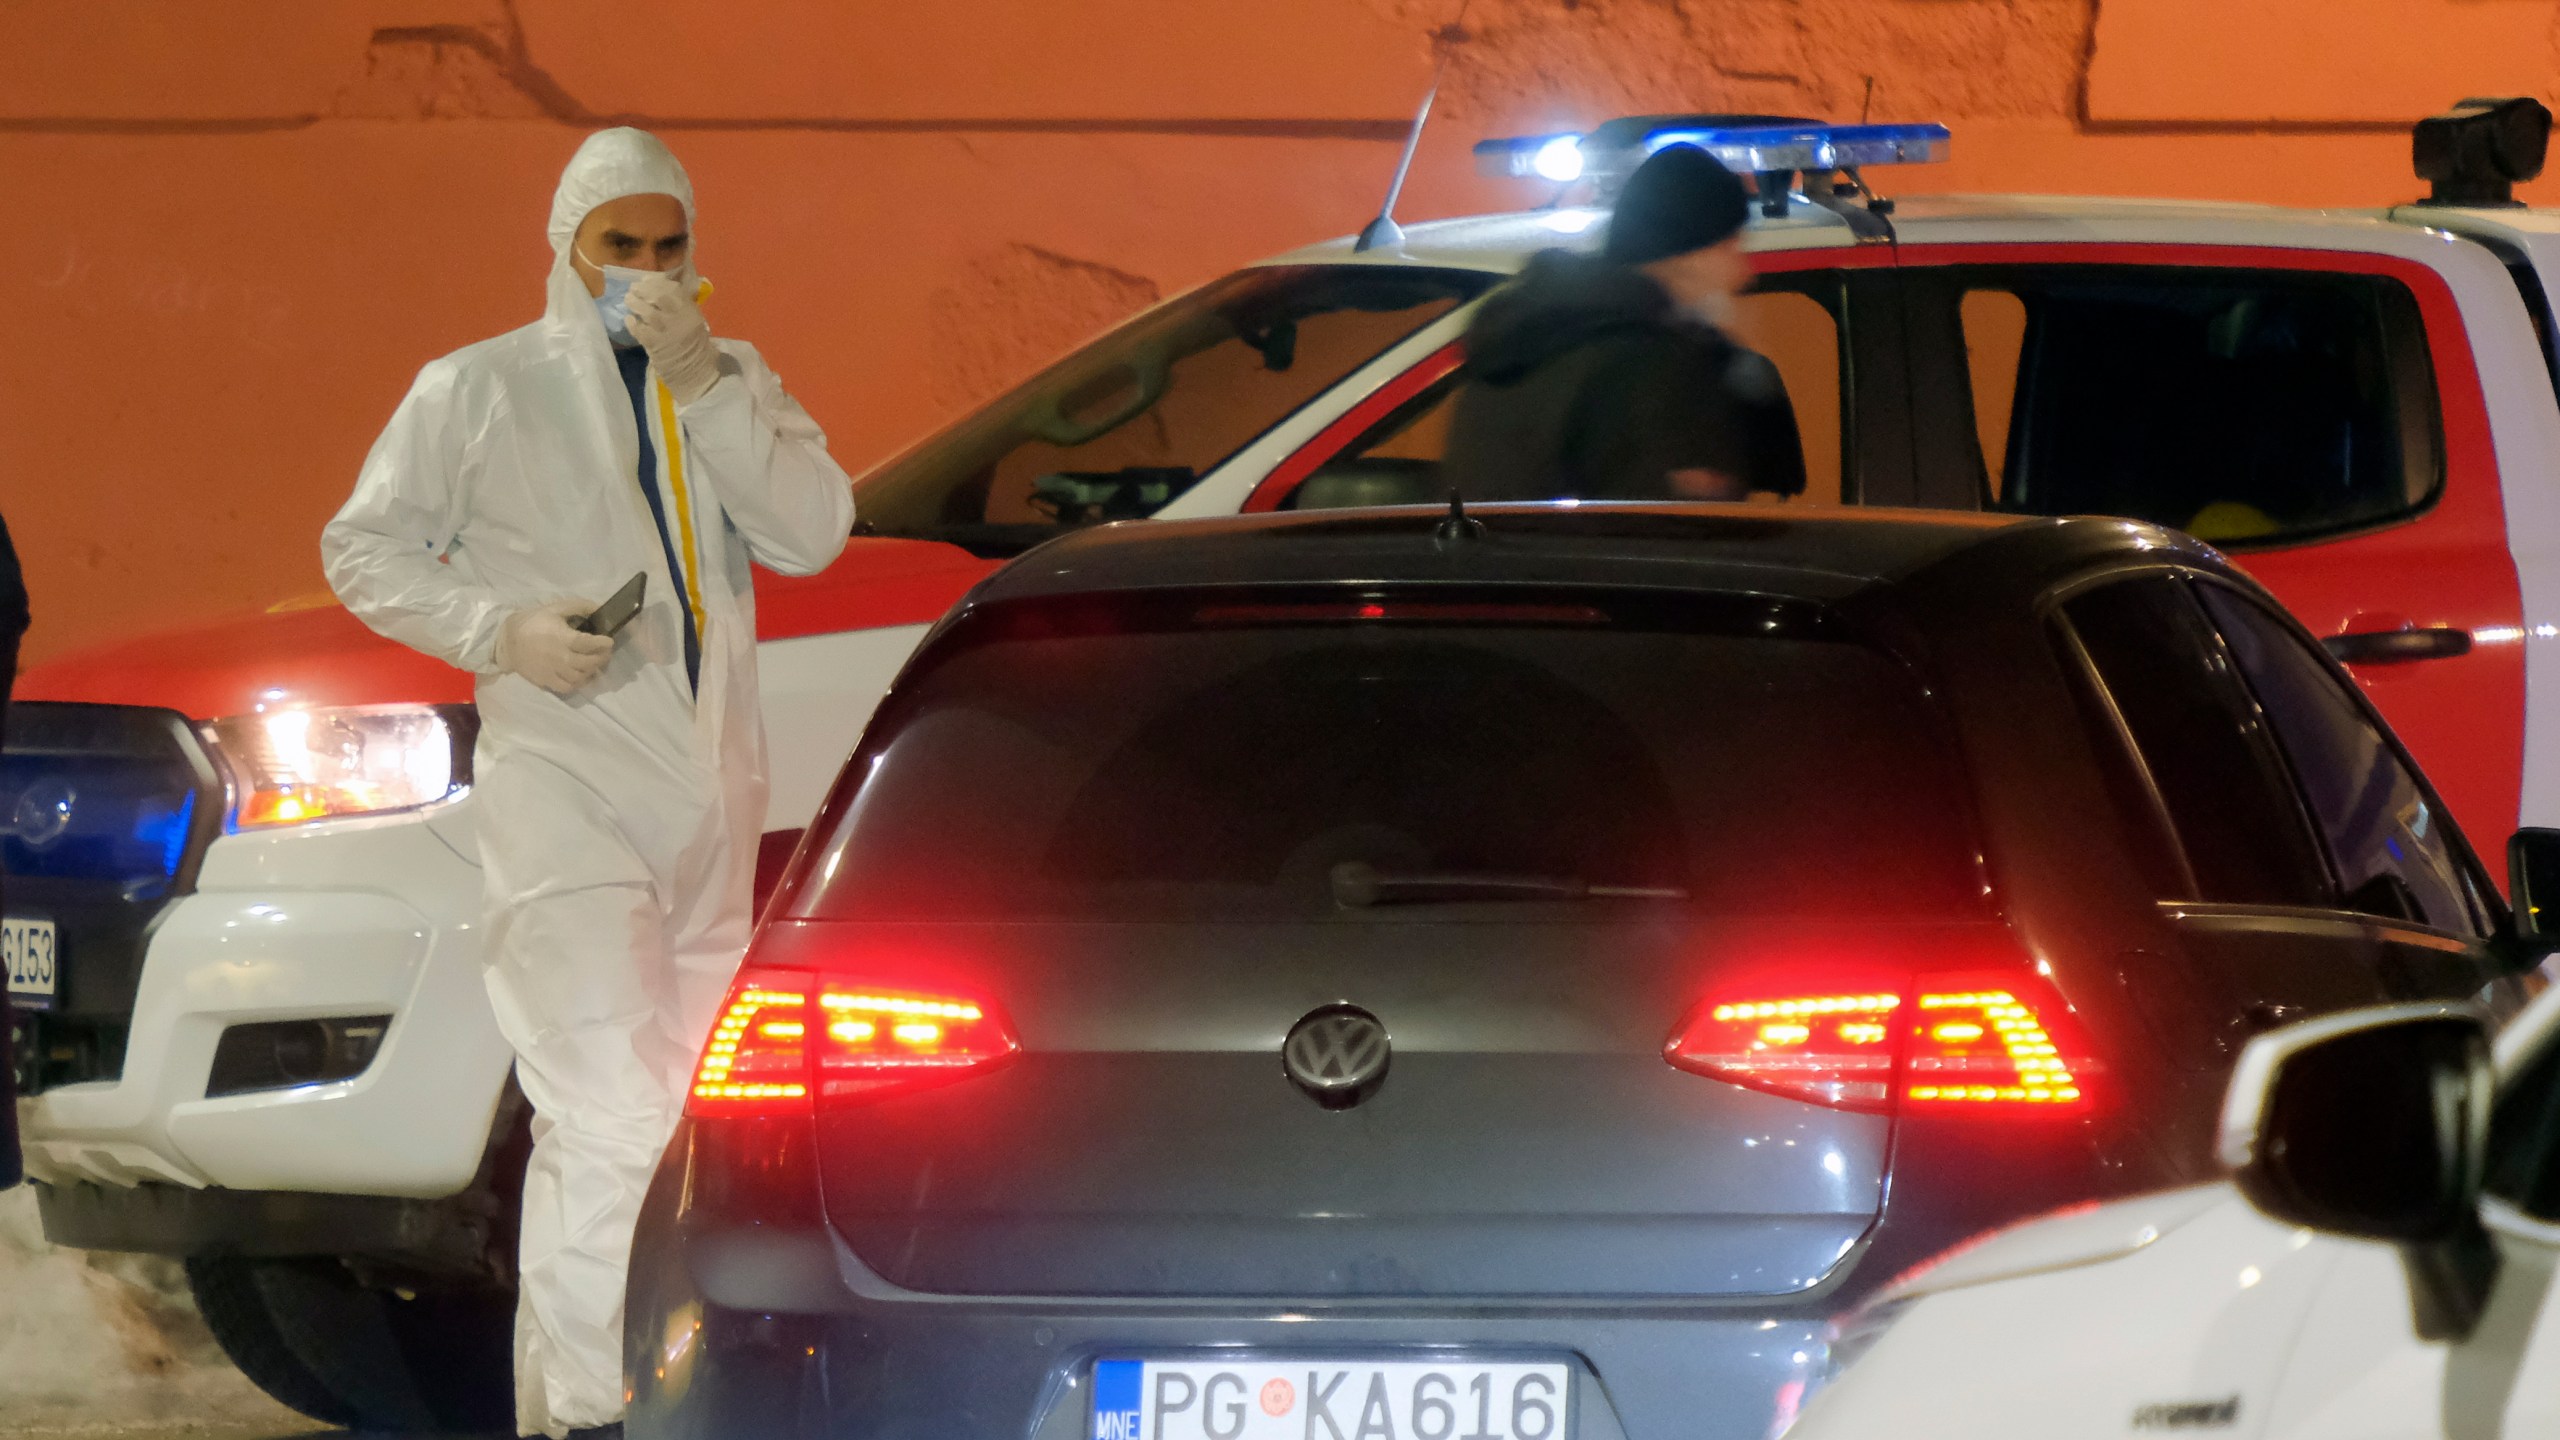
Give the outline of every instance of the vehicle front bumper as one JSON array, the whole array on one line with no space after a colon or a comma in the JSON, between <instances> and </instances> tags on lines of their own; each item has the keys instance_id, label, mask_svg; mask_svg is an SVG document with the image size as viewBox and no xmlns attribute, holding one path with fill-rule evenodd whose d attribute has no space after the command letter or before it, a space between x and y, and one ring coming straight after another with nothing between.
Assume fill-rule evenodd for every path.
<instances>
[{"instance_id":1,"label":"vehicle front bumper","mask_svg":"<svg viewBox=\"0 0 2560 1440\"><path fill-rule=\"evenodd\" d=\"M121 1071L115 1079L61 1086L20 1102L20 1132L30 1178L58 1187L162 1185L432 1198L464 1189L478 1172L511 1057L490 1013L480 974L481 874L467 852L467 799L431 812L221 837L208 848L195 890L172 901L149 933ZM394 1017L370 1065L353 1079L206 1098L215 1045L233 1024L373 1014Z\"/></svg>"}]
</instances>

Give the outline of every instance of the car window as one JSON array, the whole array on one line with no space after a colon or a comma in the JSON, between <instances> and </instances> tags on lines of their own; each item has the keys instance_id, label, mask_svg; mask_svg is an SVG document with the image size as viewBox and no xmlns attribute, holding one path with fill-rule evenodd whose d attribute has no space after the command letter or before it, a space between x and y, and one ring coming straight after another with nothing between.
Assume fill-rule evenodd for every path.
<instances>
[{"instance_id":1,"label":"car window","mask_svg":"<svg viewBox=\"0 0 2560 1440\"><path fill-rule=\"evenodd\" d=\"M1153 514L1276 424L1394 345L1491 287L1500 277L1487 272L1404 266L1264 266L1236 273L1138 317L856 482L858 532L946 540L993 554L1019 550L1068 528Z\"/></svg>"},{"instance_id":2,"label":"car window","mask_svg":"<svg viewBox=\"0 0 2560 1440\"><path fill-rule=\"evenodd\" d=\"M1963 267L1946 280L1963 340L1987 508L2034 514L2105 514L2152 520L2227 546L2279 543L2368 526L2416 511L2438 490L2443 464L2435 383L2416 299L2401 282L2384 276L2192 267Z\"/></svg>"},{"instance_id":3,"label":"car window","mask_svg":"<svg viewBox=\"0 0 2560 1440\"><path fill-rule=\"evenodd\" d=\"M2290 762L2294 778L2324 836L2346 907L2474 936L2486 934L2487 919L2474 905L2449 820L2355 696L2301 640L2253 601L2217 585L2198 584L2194 590L2214 620Z\"/></svg>"},{"instance_id":4,"label":"car window","mask_svg":"<svg viewBox=\"0 0 2560 1440\"><path fill-rule=\"evenodd\" d=\"M2151 575L2104 584L2071 597L2060 611L2095 672L2107 714L2097 716L2099 745L2121 748L2128 740L2194 877L2194 895L2164 896L2231 903L2326 907L2334 904L2333 889L2297 797L2220 639L2188 594L2186 583L2170 575Z\"/></svg>"},{"instance_id":5,"label":"car window","mask_svg":"<svg viewBox=\"0 0 2560 1440\"><path fill-rule=\"evenodd\" d=\"M1269 603L1226 596L1023 608L974 621L911 674L847 773L866 776L798 913L904 919L1395 918L1338 906L1328 877L1351 861L1389 873L1536 876L1663 892L1652 900L1706 912L1957 918L1983 913L1969 794L1939 718L1916 678L1893 659L1762 599L1678 600L1607 593L1519 606L1454 600Z\"/></svg>"},{"instance_id":6,"label":"car window","mask_svg":"<svg viewBox=\"0 0 2560 1440\"><path fill-rule=\"evenodd\" d=\"M1800 436L1806 474L1806 490L1788 503L1840 504L1844 455L1843 360L1840 291L1835 276L1790 274L1768 277L1756 291L1739 298L1732 334L1771 362L1791 406ZM1447 489L1438 476L1462 372L1435 383L1342 447L1282 501L1282 508L1313 509L1382 504L1419 504L1445 501ZM1753 498L1774 503L1782 497L1764 493Z\"/></svg>"}]
</instances>

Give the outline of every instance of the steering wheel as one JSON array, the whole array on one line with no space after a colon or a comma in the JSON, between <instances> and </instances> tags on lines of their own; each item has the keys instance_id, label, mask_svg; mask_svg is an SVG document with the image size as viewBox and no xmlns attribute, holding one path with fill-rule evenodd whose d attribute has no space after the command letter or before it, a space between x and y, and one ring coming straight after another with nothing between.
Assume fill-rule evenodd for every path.
<instances>
[{"instance_id":1,"label":"steering wheel","mask_svg":"<svg viewBox=\"0 0 2560 1440\"><path fill-rule=\"evenodd\" d=\"M1082 422L1068 417L1062 408L1065 392L1042 396L1022 414L1021 424L1033 437L1063 448L1080 445L1104 435L1146 411L1161 399L1169 385L1171 358L1161 346L1149 346L1133 352L1120 363L1136 380L1130 400L1103 416Z\"/></svg>"}]
</instances>

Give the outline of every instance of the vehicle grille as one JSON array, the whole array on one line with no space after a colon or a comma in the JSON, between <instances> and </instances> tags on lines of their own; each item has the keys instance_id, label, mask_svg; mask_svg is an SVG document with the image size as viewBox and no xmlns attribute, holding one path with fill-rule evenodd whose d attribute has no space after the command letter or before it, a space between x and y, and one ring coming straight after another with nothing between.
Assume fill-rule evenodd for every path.
<instances>
[{"instance_id":1,"label":"vehicle grille","mask_svg":"<svg viewBox=\"0 0 2560 1440\"><path fill-rule=\"evenodd\" d=\"M58 932L59 989L49 1008L30 1015L12 1008L12 1036L19 1081L30 1092L119 1075L148 929L169 900L191 889L205 848L219 831L226 798L219 776L187 718L168 709L20 701L9 706L0 772L0 901L11 915L51 919Z\"/></svg>"}]
</instances>

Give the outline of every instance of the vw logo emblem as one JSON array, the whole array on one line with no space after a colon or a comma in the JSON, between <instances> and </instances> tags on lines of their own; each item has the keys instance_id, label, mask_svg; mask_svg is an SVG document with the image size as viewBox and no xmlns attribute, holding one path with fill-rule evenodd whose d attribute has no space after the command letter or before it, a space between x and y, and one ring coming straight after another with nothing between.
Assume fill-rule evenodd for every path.
<instances>
[{"instance_id":1,"label":"vw logo emblem","mask_svg":"<svg viewBox=\"0 0 2560 1440\"><path fill-rule=\"evenodd\" d=\"M39 849L49 845L67 831L77 794L68 783L39 781L22 792L6 826L6 833L13 835L30 848Z\"/></svg>"},{"instance_id":2,"label":"vw logo emblem","mask_svg":"<svg viewBox=\"0 0 2560 1440\"><path fill-rule=\"evenodd\" d=\"M1388 1073L1392 1047L1385 1027L1373 1014L1354 1006L1339 1003L1315 1010L1293 1025L1282 1046L1282 1057L1288 1078L1326 1108L1347 1108L1373 1093Z\"/></svg>"}]
</instances>

